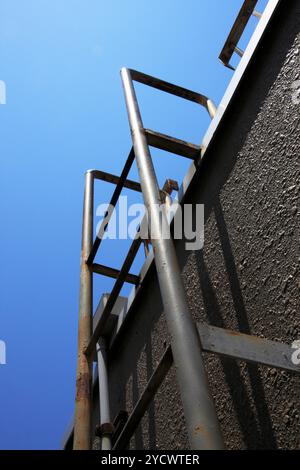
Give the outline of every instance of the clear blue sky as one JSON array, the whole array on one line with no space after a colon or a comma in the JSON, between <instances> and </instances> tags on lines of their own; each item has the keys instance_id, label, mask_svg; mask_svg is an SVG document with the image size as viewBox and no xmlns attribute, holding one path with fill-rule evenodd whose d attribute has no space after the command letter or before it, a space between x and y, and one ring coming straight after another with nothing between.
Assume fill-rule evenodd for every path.
<instances>
[{"instance_id":1,"label":"clear blue sky","mask_svg":"<svg viewBox=\"0 0 300 470\"><path fill-rule=\"evenodd\" d=\"M7 365L0 365L0 449L59 449L62 435L73 412L76 357L82 197L85 169L96 168L119 174L130 147L130 138L119 74L122 65L134 68L208 95L218 104L233 74L219 63L218 55L243 0L222 1L218 0L88 0L2 0L0 6L0 80L7 82L7 105L0 105L1 193L1 253L0 338L7 344ZM205 112L195 105L150 89L137 87L146 126L199 144L209 122ZM160 183L168 177L181 181L190 163L181 158L155 151L153 155ZM118 268L126 252L127 242L109 241L102 245L98 260ZM96 204L109 201L113 187L99 182L96 186ZM113 281L100 277L95 280L95 303L102 293L111 289ZM241 44L247 42L255 24L253 18ZM135 192L129 200L137 200ZM131 177L137 177L134 169Z\"/></svg>"}]
</instances>

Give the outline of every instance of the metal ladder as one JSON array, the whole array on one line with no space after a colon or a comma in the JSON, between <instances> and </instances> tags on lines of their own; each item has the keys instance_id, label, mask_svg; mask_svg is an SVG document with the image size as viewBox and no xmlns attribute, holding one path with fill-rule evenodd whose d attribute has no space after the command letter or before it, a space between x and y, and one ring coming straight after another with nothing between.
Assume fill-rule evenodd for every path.
<instances>
[{"instance_id":1,"label":"metal ladder","mask_svg":"<svg viewBox=\"0 0 300 470\"><path fill-rule=\"evenodd\" d=\"M90 449L93 433L91 428L92 404L92 367L97 353L98 367L100 371L100 425L97 432L101 439L103 449L125 449L130 439L174 361L191 449L223 449L224 444L202 357L203 351L299 373L300 367L292 362L293 348L288 345L204 324L195 324L189 310L172 239L163 238L161 232L161 212L165 218L165 213L159 210L164 198L159 188L149 148L151 146L197 161L201 156L201 147L160 133L145 129L143 125L133 82L138 82L204 106L212 119L217 111L211 100L200 94L133 70L123 68L121 73L133 145L120 177L97 170L90 170L86 173L83 214L78 342L74 436L74 449ZM116 431L116 427L111 421L109 406L107 363L109 329L107 324L125 281L139 287L140 277L130 273L131 266L143 240L138 230L120 270L94 263L95 257L112 214L108 211L93 242L94 179L112 183L116 186L109 205L115 208L123 187L142 193L146 208L151 215L151 240L159 285L171 341L140 397L128 419L123 419L123 426ZM104 305L100 318L93 327L93 273L116 278L114 286ZM131 181L127 178L134 160L137 164L140 182ZM167 181L163 194L170 194L173 189L178 189L175 182Z\"/></svg>"},{"instance_id":2,"label":"metal ladder","mask_svg":"<svg viewBox=\"0 0 300 470\"><path fill-rule=\"evenodd\" d=\"M111 206L115 206L124 187L136 191L142 192L147 209L151 211L154 237L151 241L154 249L154 256L163 303L170 335L172 340L120 434L113 444L114 427L108 418L102 415L100 430L103 448L125 449L128 443L154 395L174 361L181 395L191 449L223 449L223 442L202 359L202 351L228 356L233 358L288 370L299 373L299 367L290 362L294 350L288 345L203 324L194 324L189 311L172 240L161 238L158 208L162 202L160 192L150 154L149 145L195 160L200 157L201 147L168 136L144 129L133 85L134 80L200 104L206 108L212 118L216 110L211 100L199 94L132 70L122 69L121 75L124 89L133 144L120 177L97 170L91 170L86 173L85 182L82 240L77 379L76 384L76 404L74 434L74 449L90 449L92 436L91 423L92 401L92 365L96 349L98 354L98 361L104 361L102 372L106 370L106 348L105 344L107 322L124 283L139 284L139 277L129 272L142 241L138 231L120 270L94 263L95 257L110 219L112 212L107 214L94 241L93 240L93 205L94 179L103 180L116 185L111 201ZM92 281L93 273L117 278L96 327L92 329ZM141 183L126 179L135 157L137 162ZM169 193L177 186L174 182L169 183ZM109 402L109 397L103 398Z\"/></svg>"}]
</instances>

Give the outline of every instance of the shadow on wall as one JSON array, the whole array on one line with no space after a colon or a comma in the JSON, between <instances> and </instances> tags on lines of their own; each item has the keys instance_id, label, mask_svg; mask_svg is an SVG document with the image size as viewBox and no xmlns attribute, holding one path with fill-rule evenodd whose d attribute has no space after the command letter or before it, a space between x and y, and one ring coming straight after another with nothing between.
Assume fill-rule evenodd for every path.
<instances>
[{"instance_id":1,"label":"shadow on wall","mask_svg":"<svg viewBox=\"0 0 300 470\"><path fill-rule=\"evenodd\" d=\"M236 361L220 356L220 360L223 370L226 382L229 388L234 408L240 427L246 447L249 449L269 448L276 449L277 445L267 404L261 377L258 366L254 364L246 364L246 370L250 379L251 389L251 395L256 407L256 414L252 411L251 401L244 383L244 379L241 374L240 368ZM238 324L238 330L246 334L251 334L249 323L232 251L229 236L219 200L214 206L217 225L224 259L232 297ZM203 255L202 250L196 259L204 306L209 323L217 327L226 328L218 301L209 274Z\"/></svg>"},{"instance_id":2,"label":"shadow on wall","mask_svg":"<svg viewBox=\"0 0 300 470\"><path fill-rule=\"evenodd\" d=\"M134 435L134 449L147 449L149 448L153 450L156 449L157 443L156 433L155 414L155 405L154 401L152 401L146 413L147 419L147 424L148 430L146 431L148 436L148 442L145 447L145 444L143 438L143 434L141 425L138 426ZM153 356L151 338L151 334L147 339L145 352L146 356L147 382L154 372L152 362L153 364ZM139 398L140 394L139 389L137 375L137 370L134 370L132 376L132 392L133 402L136 403Z\"/></svg>"}]
</instances>

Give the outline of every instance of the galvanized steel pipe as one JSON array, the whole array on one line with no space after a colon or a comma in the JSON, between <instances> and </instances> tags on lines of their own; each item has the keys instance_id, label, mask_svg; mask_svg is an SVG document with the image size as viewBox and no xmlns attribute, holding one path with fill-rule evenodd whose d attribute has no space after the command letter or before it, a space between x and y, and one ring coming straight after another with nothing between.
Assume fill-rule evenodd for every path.
<instances>
[{"instance_id":1,"label":"galvanized steel pipe","mask_svg":"<svg viewBox=\"0 0 300 470\"><path fill-rule=\"evenodd\" d=\"M160 192L144 130L130 71L123 67L121 74L133 144L146 209L151 216L151 228L152 242L159 284L171 340L172 349L191 448L199 450L203 449L223 449L223 440L204 366L199 335L190 313L174 247L172 239L163 238L161 231Z\"/></svg>"},{"instance_id":2,"label":"galvanized steel pipe","mask_svg":"<svg viewBox=\"0 0 300 470\"><path fill-rule=\"evenodd\" d=\"M98 370L99 390L100 416L100 427L111 423L110 411L109 392L108 380L107 361L107 348L106 339L101 336L96 347L97 355ZM112 445L111 442L111 434L107 433L103 433L101 436L101 450L111 450Z\"/></svg>"}]
</instances>

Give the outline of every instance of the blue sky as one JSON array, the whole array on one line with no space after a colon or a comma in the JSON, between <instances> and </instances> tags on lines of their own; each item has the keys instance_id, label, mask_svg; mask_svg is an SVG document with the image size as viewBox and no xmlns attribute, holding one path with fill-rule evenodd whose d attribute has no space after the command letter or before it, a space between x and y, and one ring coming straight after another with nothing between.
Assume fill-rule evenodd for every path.
<instances>
[{"instance_id":1,"label":"blue sky","mask_svg":"<svg viewBox=\"0 0 300 470\"><path fill-rule=\"evenodd\" d=\"M85 169L96 168L119 175L131 144L119 72L122 65L134 68L205 94L218 104L233 74L219 63L218 56L243 0L222 1L218 0L97 0L82 1L74 0L2 0L0 4L0 79L5 81L7 89L7 104L0 105L1 181L1 252L0 339L5 341L7 349L7 365L0 365L0 449L59 449L62 435L73 413L76 358L79 282L79 267L83 186ZM199 144L210 120L204 110L195 105L148 88L137 87L145 126ZM157 151L152 152L160 184L168 177L181 181L189 165L185 159ZM128 246L128 241L106 241L96 259L102 262L119 268ZM113 186L96 181L95 204L109 202ZM95 280L95 305L102 293L111 291L113 281L98 276ZM241 42L241 47L247 43L257 21L253 18ZM136 273L142 258L141 254L133 267ZM129 195L131 201L139 201L138 194ZM260 9L268 2L264 0L259 3ZM130 177L137 178L135 168Z\"/></svg>"}]
</instances>

